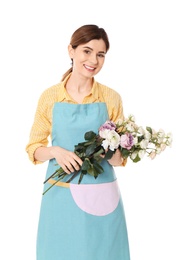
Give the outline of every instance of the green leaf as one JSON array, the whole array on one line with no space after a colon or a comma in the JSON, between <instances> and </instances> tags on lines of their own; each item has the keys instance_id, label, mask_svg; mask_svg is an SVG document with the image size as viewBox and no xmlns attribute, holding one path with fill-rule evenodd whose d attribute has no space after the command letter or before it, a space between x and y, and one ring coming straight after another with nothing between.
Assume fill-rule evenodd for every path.
<instances>
[{"instance_id":1,"label":"green leaf","mask_svg":"<svg viewBox=\"0 0 190 260\"><path fill-rule=\"evenodd\" d=\"M87 170L81 169L81 171L83 175L87 174Z\"/></svg>"},{"instance_id":2,"label":"green leaf","mask_svg":"<svg viewBox=\"0 0 190 260\"><path fill-rule=\"evenodd\" d=\"M86 148L86 150L85 155L88 156L89 156L95 152L96 144L94 143L90 145Z\"/></svg>"},{"instance_id":3,"label":"green leaf","mask_svg":"<svg viewBox=\"0 0 190 260\"><path fill-rule=\"evenodd\" d=\"M97 162L95 162L93 163L94 167L99 174L103 173L104 171L103 167Z\"/></svg>"},{"instance_id":4,"label":"green leaf","mask_svg":"<svg viewBox=\"0 0 190 260\"><path fill-rule=\"evenodd\" d=\"M152 128L150 127L146 127L146 129L151 135L152 133Z\"/></svg>"},{"instance_id":5,"label":"green leaf","mask_svg":"<svg viewBox=\"0 0 190 260\"><path fill-rule=\"evenodd\" d=\"M142 141L144 139L144 135L140 135L142 136L138 136L138 143Z\"/></svg>"},{"instance_id":6,"label":"green leaf","mask_svg":"<svg viewBox=\"0 0 190 260\"><path fill-rule=\"evenodd\" d=\"M94 158L98 163L102 163L100 162L105 158L103 158L99 156L95 156Z\"/></svg>"},{"instance_id":7,"label":"green leaf","mask_svg":"<svg viewBox=\"0 0 190 260\"><path fill-rule=\"evenodd\" d=\"M81 158L83 158L85 156L85 152L86 148L83 146L79 145L75 145L75 149L74 150L75 154L79 156Z\"/></svg>"},{"instance_id":8,"label":"green leaf","mask_svg":"<svg viewBox=\"0 0 190 260\"><path fill-rule=\"evenodd\" d=\"M80 184L83 178L84 174L81 172L78 182L78 184Z\"/></svg>"},{"instance_id":9,"label":"green leaf","mask_svg":"<svg viewBox=\"0 0 190 260\"><path fill-rule=\"evenodd\" d=\"M105 152L104 148L100 145L96 147L96 150L94 154L93 155L94 159L97 155L98 156L104 153Z\"/></svg>"},{"instance_id":10,"label":"green leaf","mask_svg":"<svg viewBox=\"0 0 190 260\"><path fill-rule=\"evenodd\" d=\"M93 140L91 139L95 138L96 135L97 134L92 131L88 131L90 132L86 132L84 136L85 140Z\"/></svg>"},{"instance_id":11,"label":"green leaf","mask_svg":"<svg viewBox=\"0 0 190 260\"><path fill-rule=\"evenodd\" d=\"M115 152L116 151L113 151L109 149L106 153L104 159L108 160L112 158L112 157Z\"/></svg>"},{"instance_id":12,"label":"green leaf","mask_svg":"<svg viewBox=\"0 0 190 260\"><path fill-rule=\"evenodd\" d=\"M121 152L122 157L126 159L130 154L130 151L124 148L123 149L122 147Z\"/></svg>"},{"instance_id":13,"label":"green leaf","mask_svg":"<svg viewBox=\"0 0 190 260\"><path fill-rule=\"evenodd\" d=\"M90 175L95 177L97 175L96 171L93 166L92 164L91 167L88 168L87 173L90 174Z\"/></svg>"},{"instance_id":14,"label":"green leaf","mask_svg":"<svg viewBox=\"0 0 190 260\"><path fill-rule=\"evenodd\" d=\"M135 159L133 159L133 162L137 163L138 162L141 160L139 156L138 155L137 153L137 157L136 155Z\"/></svg>"},{"instance_id":15,"label":"green leaf","mask_svg":"<svg viewBox=\"0 0 190 260\"><path fill-rule=\"evenodd\" d=\"M89 159L88 158L84 158L86 159L84 160L82 166L81 167L81 171L89 171L87 170L91 167L91 163Z\"/></svg>"},{"instance_id":16,"label":"green leaf","mask_svg":"<svg viewBox=\"0 0 190 260\"><path fill-rule=\"evenodd\" d=\"M99 174L97 170L94 168L94 178L96 179L97 178Z\"/></svg>"}]
</instances>

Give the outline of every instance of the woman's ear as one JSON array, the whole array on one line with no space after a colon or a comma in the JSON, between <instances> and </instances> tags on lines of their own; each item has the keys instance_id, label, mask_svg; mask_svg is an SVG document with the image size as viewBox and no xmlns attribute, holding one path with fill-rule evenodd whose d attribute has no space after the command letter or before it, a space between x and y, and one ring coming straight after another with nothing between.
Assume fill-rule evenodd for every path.
<instances>
[{"instance_id":1,"label":"woman's ear","mask_svg":"<svg viewBox=\"0 0 190 260\"><path fill-rule=\"evenodd\" d=\"M73 59L74 51L74 49L73 49L71 44L69 44L68 47L68 52L71 59Z\"/></svg>"}]
</instances>

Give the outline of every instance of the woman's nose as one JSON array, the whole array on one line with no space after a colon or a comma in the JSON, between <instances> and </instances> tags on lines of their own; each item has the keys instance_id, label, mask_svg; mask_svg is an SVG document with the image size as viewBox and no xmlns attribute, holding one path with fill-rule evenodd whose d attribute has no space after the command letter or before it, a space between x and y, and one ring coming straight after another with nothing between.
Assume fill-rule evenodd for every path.
<instances>
[{"instance_id":1,"label":"woman's nose","mask_svg":"<svg viewBox=\"0 0 190 260\"><path fill-rule=\"evenodd\" d=\"M98 61L97 56L98 55L91 55L90 58L90 62L93 64L97 64Z\"/></svg>"}]
</instances>

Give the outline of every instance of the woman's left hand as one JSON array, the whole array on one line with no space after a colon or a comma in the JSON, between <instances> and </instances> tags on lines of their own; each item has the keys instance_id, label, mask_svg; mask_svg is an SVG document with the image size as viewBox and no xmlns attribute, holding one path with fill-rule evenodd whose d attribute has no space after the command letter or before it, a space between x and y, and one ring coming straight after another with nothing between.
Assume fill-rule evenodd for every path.
<instances>
[{"instance_id":1,"label":"woman's left hand","mask_svg":"<svg viewBox=\"0 0 190 260\"><path fill-rule=\"evenodd\" d=\"M123 163L123 159L121 155L121 153L119 149L117 149L111 158L111 159L108 160L109 164L113 166L119 166ZM102 155L103 159L105 156L106 155Z\"/></svg>"}]
</instances>

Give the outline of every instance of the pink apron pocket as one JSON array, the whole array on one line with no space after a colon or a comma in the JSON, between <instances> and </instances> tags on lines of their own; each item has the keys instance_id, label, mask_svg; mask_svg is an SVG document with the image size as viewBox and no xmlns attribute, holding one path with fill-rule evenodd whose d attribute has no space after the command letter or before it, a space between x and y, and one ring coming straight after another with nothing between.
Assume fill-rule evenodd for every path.
<instances>
[{"instance_id":1,"label":"pink apron pocket","mask_svg":"<svg viewBox=\"0 0 190 260\"><path fill-rule=\"evenodd\" d=\"M117 182L117 180L113 181L115 182L96 184L76 184L70 183L70 190L73 198L78 207L87 213L98 216L104 216L109 214L113 212L116 208L119 202L120 196L119 188Z\"/></svg>"}]
</instances>

